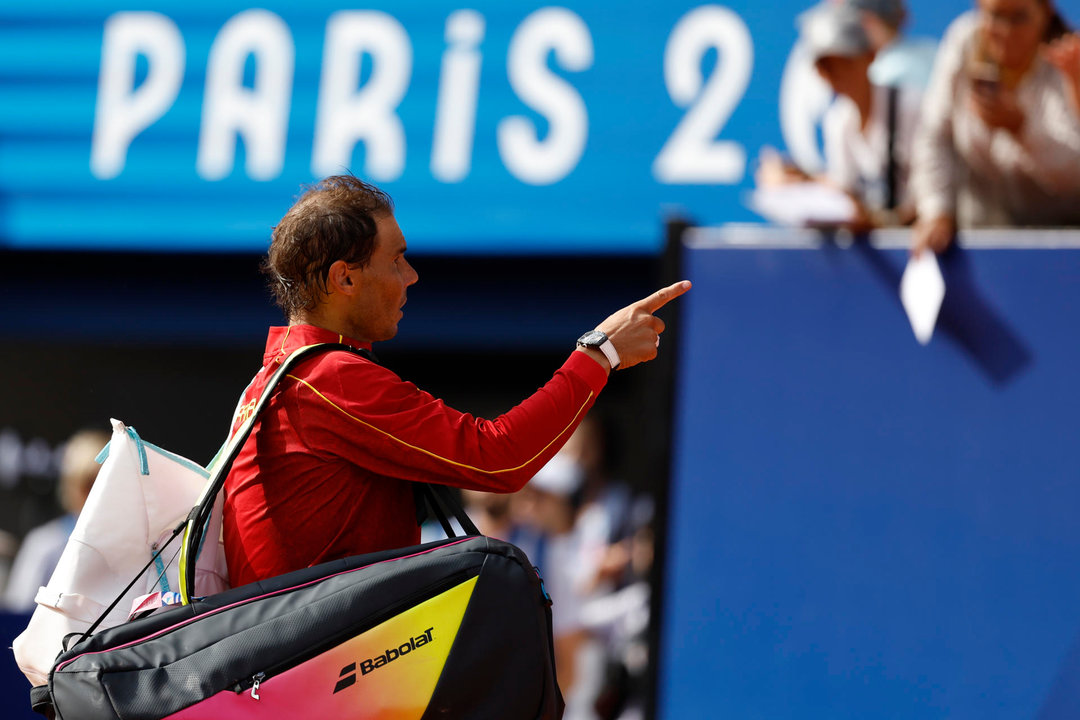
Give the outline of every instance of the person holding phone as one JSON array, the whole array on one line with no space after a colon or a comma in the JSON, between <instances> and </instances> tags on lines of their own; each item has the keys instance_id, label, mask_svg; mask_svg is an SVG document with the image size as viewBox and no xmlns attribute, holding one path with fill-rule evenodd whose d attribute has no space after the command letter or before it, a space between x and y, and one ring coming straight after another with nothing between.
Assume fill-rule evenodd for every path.
<instances>
[{"instance_id":1,"label":"person holding phone","mask_svg":"<svg viewBox=\"0 0 1080 720\"><path fill-rule=\"evenodd\" d=\"M919 219L914 232L912 251L916 254L928 249L940 253L950 246L957 228L984 226L1055 226L1080 224L1080 50L1078 41L1050 0L979 0L978 8L953 21L942 42L924 103L913 155L912 184Z\"/></svg>"}]
</instances>

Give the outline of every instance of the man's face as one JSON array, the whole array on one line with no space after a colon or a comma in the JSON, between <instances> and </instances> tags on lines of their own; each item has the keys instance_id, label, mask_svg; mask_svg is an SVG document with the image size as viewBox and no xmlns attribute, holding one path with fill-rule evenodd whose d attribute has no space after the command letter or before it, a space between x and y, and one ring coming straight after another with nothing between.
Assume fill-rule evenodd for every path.
<instances>
[{"instance_id":1,"label":"man's face","mask_svg":"<svg viewBox=\"0 0 1080 720\"><path fill-rule=\"evenodd\" d=\"M355 339L373 342L388 340L396 336L398 323L403 315L402 308L406 301L406 289L418 280L418 275L405 258L406 244L403 234L393 216L388 214L377 218L377 232L374 251L367 265L350 269L353 281L360 289L354 297L350 318Z\"/></svg>"}]
</instances>

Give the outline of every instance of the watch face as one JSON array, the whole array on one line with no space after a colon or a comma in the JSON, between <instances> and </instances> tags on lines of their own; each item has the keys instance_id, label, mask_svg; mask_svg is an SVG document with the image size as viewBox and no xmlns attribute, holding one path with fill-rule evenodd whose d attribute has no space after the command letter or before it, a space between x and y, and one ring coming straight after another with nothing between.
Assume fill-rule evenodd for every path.
<instances>
[{"instance_id":1,"label":"watch face","mask_svg":"<svg viewBox=\"0 0 1080 720\"><path fill-rule=\"evenodd\" d=\"M598 347L608 340L606 334L598 330L593 330L584 334L578 339L578 343L587 347Z\"/></svg>"}]
</instances>

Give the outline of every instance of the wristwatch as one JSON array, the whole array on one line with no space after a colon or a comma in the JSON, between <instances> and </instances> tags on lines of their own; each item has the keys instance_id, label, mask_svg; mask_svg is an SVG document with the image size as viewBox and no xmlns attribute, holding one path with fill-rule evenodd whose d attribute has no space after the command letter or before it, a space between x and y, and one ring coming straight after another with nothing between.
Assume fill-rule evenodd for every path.
<instances>
[{"instance_id":1,"label":"wristwatch","mask_svg":"<svg viewBox=\"0 0 1080 720\"><path fill-rule=\"evenodd\" d=\"M600 350L607 359L612 370L616 369L620 362L620 358L613 344L604 332L597 330L592 330L582 335L577 341L577 345L587 348L592 348Z\"/></svg>"}]
</instances>

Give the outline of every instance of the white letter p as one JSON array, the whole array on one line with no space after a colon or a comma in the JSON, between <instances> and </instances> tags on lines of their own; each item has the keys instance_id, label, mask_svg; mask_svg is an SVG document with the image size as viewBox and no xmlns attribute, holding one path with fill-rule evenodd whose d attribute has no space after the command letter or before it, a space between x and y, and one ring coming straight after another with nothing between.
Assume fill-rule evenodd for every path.
<instances>
[{"instance_id":1,"label":"white letter p","mask_svg":"<svg viewBox=\"0 0 1080 720\"><path fill-rule=\"evenodd\" d=\"M118 176L125 166L127 149L135 136L163 115L176 99L182 82L185 57L183 40L176 25L166 16L152 12L120 12L108 17L105 27L90 163L93 175L102 180ZM136 89L135 82L136 58L141 54L148 58L148 70L144 82Z\"/></svg>"}]
</instances>

